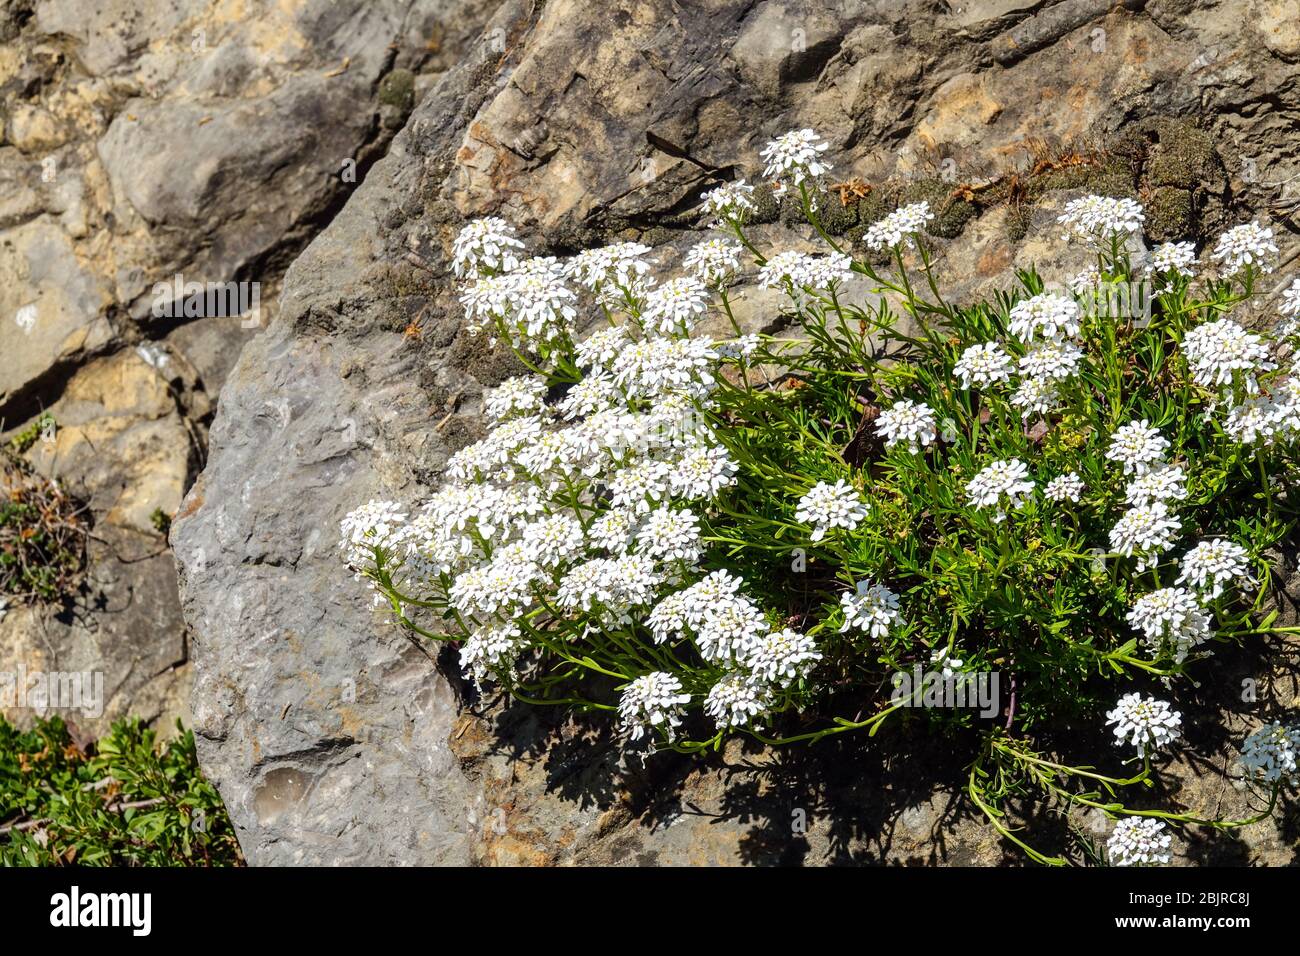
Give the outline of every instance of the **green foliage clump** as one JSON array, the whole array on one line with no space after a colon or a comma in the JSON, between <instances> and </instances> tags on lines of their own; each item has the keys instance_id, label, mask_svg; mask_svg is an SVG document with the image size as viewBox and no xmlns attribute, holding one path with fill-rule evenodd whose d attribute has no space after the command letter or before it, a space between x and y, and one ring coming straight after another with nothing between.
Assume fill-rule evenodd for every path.
<instances>
[{"instance_id":1,"label":"green foliage clump","mask_svg":"<svg viewBox=\"0 0 1300 956\"><path fill-rule=\"evenodd\" d=\"M241 866L241 851L219 794L200 772L192 732L179 727L180 735L159 748L154 733L137 720L117 721L108 735L85 749L77 745L61 718L45 719L23 732L0 717L0 864L8 866Z\"/></svg>"},{"instance_id":2,"label":"green foliage clump","mask_svg":"<svg viewBox=\"0 0 1300 956\"><path fill-rule=\"evenodd\" d=\"M57 484L34 473L23 461L0 448L0 598L20 600L54 600L73 586L84 565L87 528L83 506Z\"/></svg>"}]
</instances>

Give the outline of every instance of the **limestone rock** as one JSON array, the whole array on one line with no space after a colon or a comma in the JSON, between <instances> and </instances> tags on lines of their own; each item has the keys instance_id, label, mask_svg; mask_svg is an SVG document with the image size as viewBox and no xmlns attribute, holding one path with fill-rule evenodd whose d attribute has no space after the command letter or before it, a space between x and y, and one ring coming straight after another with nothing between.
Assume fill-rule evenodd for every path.
<instances>
[{"instance_id":1,"label":"limestone rock","mask_svg":"<svg viewBox=\"0 0 1300 956\"><path fill-rule=\"evenodd\" d=\"M206 470L184 503L173 531L197 677L194 706L201 758L223 793L252 863L818 863L878 861L965 864L1018 859L939 782L961 778L961 768L924 754L924 741L871 742L802 753L731 748L710 760L630 762L604 721L583 722L475 697L457 678L454 661L393 631L339 564L333 538L342 514L373 496L414 502L430 488L451 451L481 434L481 390L513 371L509 358L462 334L446 254L463 219L492 212L516 221L536 252L558 254L623 237L653 242L670 263L689 240L700 193L721 176L758 177L762 141L793 126L814 126L833 143L834 176L874 187L841 211L846 242L904 195L930 195L944 210L938 247L962 297L1010 283L1011 270L1036 259L1059 282L1084 265L1051 241L1053 211L1080 189L1135 196L1150 187L1194 195L1193 218L1266 206L1290 171L1285 124L1297 120L1294 107L1244 108L1295 85L1281 24L1269 43L1238 25L1252 20L1250 0L1119 5L1093 2L952 4L941 18L924 2L822 5L717 1L700 8L658 2L510 2L484 26L481 43L432 83L384 159L287 274L278 323L247 345L220 398ZM1198 124L1214 149L1187 182L1164 184L1167 142L1124 137L1143 118ZM1187 860L1287 861L1286 841L1268 824L1184 849ZM1213 698L1226 716L1192 734L1196 756L1226 764L1245 714L1226 677ZM1188 767L1176 771L1173 796L1230 813L1246 804L1244 793L1209 794L1224 781ZM790 245L807 241L772 203L763 214L764 238ZM772 321L769 301L745 291L747 322ZM1231 172L1248 152L1268 173L1246 183ZM1049 830L1060 823L1030 814L1027 824ZM800 28L804 50L782 44Z\"/></svg>"}]
</instances>

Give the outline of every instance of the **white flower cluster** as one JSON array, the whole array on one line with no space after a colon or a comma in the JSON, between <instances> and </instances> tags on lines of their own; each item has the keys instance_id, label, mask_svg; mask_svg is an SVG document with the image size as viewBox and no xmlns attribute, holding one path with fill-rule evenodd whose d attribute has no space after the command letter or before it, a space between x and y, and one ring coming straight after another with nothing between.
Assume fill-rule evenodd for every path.
<instances>
[{"instance_id":1,"label":"white flower cluster","mask_svg":"<svg viewBox=\"0 0 1300 956\"><path fill-rule=\"evenodd\" d=\"M1164 822L1150 817L1130 816L1117 821L1107 844L1109 862L1114 866L1137 866L1168 865L1172 859L1171 847L1172 839Z\"/></svg>"},{"instance_id":2,"label":"white flower cluster","mask_svg":"<svg viewBox=\"0 0 1300 956\"><path fill-rule=\"evenodd\" d=\"M1129 744L1136 748L1138 756L1145 758L1153 752L1174 742L1181 736L1181 714L1173 710L1168 703L1152 697L1144 697L1136 692L1121 696L1116 707L1107 714L1107 724L1115 724L1114 734L1117 744Z\"/></svg>"},{"instance_id":3,"label":"white flower cluster","mask_svg":"<svg viewBox=\"0 0 1300 956\"><path fill-rule=\"evenodd\" d=\"M1199 385L1211 389L1240 385L1247 394L1254 395L1259 391L1257 372L1274 370L1276 366L1270 359L1269 346L1260 335L1249 332L1233 321L1225 318L1203 324L1188 331L1184 337L1182 347L1194 380Z\"/></svg>"},{"instance_id":4,"label":"white flower cluster","mask_svg":"<svg viewBox=\"0 0 1300 956\"><path fill-rule=\"evenodd\" d=\"M759 284L764 287L784 287L786 283L796 289L803 287L814 289L826 289L849 278L853 272L850 258L838 252L823 256L816 256L794 251L785 251L772 256L759 270Z\"/></svg>"},{"instance_id":5,"label":"white flower cluster","mask_svg":"<svg viewBox=\"0 0 1300 956\"><path fill-rule=\"evenodd\" d=\"M1028 475L1028 467L1018 459L1003 461L997 461L981 470L966 485L969 501L977 509L992 507L997 509L993 519L996 523L1005 520L1008 508L1022 507L1028 495L1033 492L1035 485Z\"/></svg>"},{"instance_id":6,"label":"white flower cluster","mask_svg":"<svg viewBox=\"0 0 1300 956\"><path fill-rule=\"evenodd\" d=\"M576 317L576 294L566 285L563 267L553 257L535 257L515 264L508 271L486 272L479 266L479 274L462 291L460 299L470 323L471 332L494 324L503 332L514 347L531 347L569 340Z\"/></svg>"},{"instance_id":7,"label":"white flower cluster","mask_svg":"<svg viewBox=\"0 0 1300 956\"><path fill-rule=\"evenodd\" d=\"M1058 217L1058 222L1062 227L1065 240L1097 244L1109 242L1114 237L1122 238L1141 231L1145 218L1142 206L1132 199L1089 195L1070 201L1066 206L1063 214Z\"/></svg>"},{"instance_id":8,"label":"white flower cluster","mask_svg":"<svg viewBox=\"0 0 1300 956\"><path fill-rule=\"evenodd\" d=\"M1144 595L1136 600L1127 617L1134 628L1142 632L1148 644L1157 656L1168 650L1176 663L1184 662L1190 650L1207 641L1214 634L1210 617L1194 593L1183 587L1167 587Z\"/></svg>"},{"instance_id":9,"label":"white flower cluster","mask_svg":"<svg viewBox=\"0 0 1300 956\"><path fill-rule=\"evenodd\" d=\"M775 182L774 195L781 199L791 185L798 187L809 181L814 183L833 168L822 160L822 154L830 147L811 129L806 129L788 131L769 143L759 154L766 161L764 176Z\"/></svg>"},{"instance_id":10,"label":"white flower cluster","mask_svg":"<svg viewBox=\"0 0 1300 956\"><path fill-rule=\"evenodd\" d=\"M1261 394L1260 375L1277 369L1269 344L1261 334L1248 331L1230 319L1222 318L1194 327L1183 336L1182 351L1196 384L1213 391L1216 396L1215 405L1223 404L1228 408L1223 421L1223 430L1253 455L1260 446L1267 447L1279 442L1291 442L1300 436L1300 370L1293 368L1286 379L1274 385L1272 394Z\"/></svg>"},{"instance_id":11,"label":"white flower cluster","mask_svg":"<svg viewBox=\"0 0 1300 956\"><path fill-rule=\"evenodd\" d=\"M847 592L841 596L841 607L844 614L844 622L840 631L858 629L877 639L887 636L900 620L899 597L884 585L867 580L858 580L853 592Z\"/></svg>"},{"instance_id":12,"label":"white flower cluster","mask_svg":"<svg viewBox=\"0 0 1300 956\"><path fill-rule=\"evenodd\" d=\"M505 221L496 217L487 217L470 222L459 234L453 245L453 265L456 276L463 278L479 274L492 274L511 271L519 265L518 251L524 250L524 243L517 238L514 229Z\"/></svg>"},{"instance_id":13,"label":"white flower cluster","mask_svg":"<svg viewBox=\"0 0 1300 956\"><path fill-rule=\"evenodd\" d=\"M1285 725L1278 721L1272 721L1249 735L1243 743L1240 761L1250 777L1270 784L1285 783L1292 786L1300 785L1300 769L1296 760L1300 754L1300 723Z\"/></svg>"},{"instance_id":14,"label":"white flower cluster","mask_svg":"<svg viewBox=\"0 0 1300 956\"><path fill-rule=\"evenodd\" d=\"M1077 473L1072 471L1049 481L1045 487L1044 494L1050 500L1061 502L1067 501L1078 503L1085 489L1084 483Z\"/></svg>"},{"instance_id":15,"label":"white flower cluster","mask_svg":"<svg viewBox=\"0 0 1300 956\"><path fill-rule=\"evenodd\" d=\"M706 193L702 198L704 211L712 218L713 224L743 224L758 209L753 200L754 187L747 184L743 178L720 186Z\"/></svg>"},{"instance_id":16,"label":"white flower cluster","mask_svg":"<svg viewBox=\"0 0 1300 956\"><path fill-rule=\"evenodd\" d=\"M839 527L847 531L853 531L867 515L869 507L856 490L842 478L831 484L821 481L800 498L795 514L796 520L812 526L813 530L811 537L812 541L820 541L827 532Z\"/></svg>"},{"instance_id":17,"label":"white flower cluster","mask_svg":"<svg viewBox=\"0 0 1300 956\"><path fill-rule=\"evenodd\" d=\"M1196 260L1195 244L1191 242L1167 242L1156 246L1151 252L1147 264L1147 276L1152 277L1179 275L1189 278L1194 277Z\"/></svg>"},{"instance_id":18,"label":"white flower cluster","mask_svg":"<svg viewBox=\"0 0 1300 956\"><path fill-rule=\"evenodd\" d=\"M924 229L927 222L935 217L926 200L901 207L870 226L864 234L864 243L872 250L894 249Z\"/></svg>"},{"instance_id":19,"label":"white flower cluster","mask_svg":"<svg viewBox=\"0 0 1300 956\"><path fill-rule=\"evenodd\" d=\"M1261 226L1257 220L1231 228L1219 237L1211 256L1225 278L1234 277L1248 268L1252 268L1262 274L1272 273L1279 251L1273 240L1272 230Z\"/></svg>"},{"instance_id":20,"label":"white flower cluster","mask_svg":"<svg viewBox=\"0 0 1300 956\"><path fill-rule=\"evenodd\" d=\"M963 388L968 389L973 387L986 388L992 385L1010 380L1013 364L1013 358L996 342L973 345L965 349L958 361L954 366L954 371L960 380Z\"/></svg>"},{"instance_id":21,"label":"white flower cluster","mask_svg":"<svg viewBox=\"0 0 1300 956\"><path fill-rule=\"evenodd\" d=\"M875 424L876 432L885 439L885 447L888 449L900 444L905 444L910 452L916 454L921 448L932 444L937 436L935 413L928 405L907 400L901 400L879 414Z\"/></svg>"}]
</instances>

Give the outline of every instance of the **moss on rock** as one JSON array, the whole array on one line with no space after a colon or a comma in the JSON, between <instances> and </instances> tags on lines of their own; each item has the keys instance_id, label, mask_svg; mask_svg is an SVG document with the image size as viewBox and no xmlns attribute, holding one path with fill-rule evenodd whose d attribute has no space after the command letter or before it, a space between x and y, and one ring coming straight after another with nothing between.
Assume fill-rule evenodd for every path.
<instances>
[{"instance_id":1,"label":"moss on rock","mask_svg":"<svg viewBox=\"0 0 1300 956\"><path fill-rule=\"evenodd\" d=\"M1156 242L1178 241L1195 233L1195 210L1193 194L1190 190L1163 185L1153 191L1146 204L1146 234Z\"/></svg>"},{"instance_id":2,"label":"moss on rock","mask_svg":"<svg viewBox=\"0 0 1300 956\"><path fill-rule=\"evenodd\" d=\"M1185 121L1177 120L1164 120L1155 125L1156 141L1151 146L1145 170L1145 179L1152 187L1177 187L1188 191L1215 178L1222 167L1211 138L1206 132Z\"/></svg>"}]
</instances>

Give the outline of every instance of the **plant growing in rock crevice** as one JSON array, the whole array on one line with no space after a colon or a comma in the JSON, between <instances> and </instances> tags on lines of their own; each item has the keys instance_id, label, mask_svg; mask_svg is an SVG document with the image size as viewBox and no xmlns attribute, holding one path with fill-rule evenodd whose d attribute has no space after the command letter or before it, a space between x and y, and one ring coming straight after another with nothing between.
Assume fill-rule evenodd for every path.
<instances>
[{"instance_id":1,"label":"plant growing in rock crevice","mask_svg":"<svg viewBox=\"0 0 1300 956\"><path fill-rule=\"evenodd\" d=\"M786 746L862 730L874 736L916 709L935 732L966 740L977 729L965 791L996 828L1039 862L1064 862L1029 846L1005 821L1008 800L1032 792L1122 819L1109 844L1112 863L1145 864L1169 859L1167 825L1241 826L1270 814L1284 785L1295 782L1300 725L1264 728L1246 742L1242 764L1262 788L1263 808L1247 821L1131 804L1181 735L1181 714L1159 697L1211 666L1214 646L1284 631L1269 612L1271 550L1294 529L1300 377L1288 364L1300 309L1300 282L1286 294L1278 327L1268 334L1247 331L1231 317L1271 269L1277 252L1268 230L1252 222L1225 233L1199 269L1190 243L1167 243L1137 259L1145 213L1135 200L1092 196L1070 203L1059 220L1066 237L1093 250L1096 267L1055 291L1028 270L1016 290L962 308L946 302L923 229L933 214L925 201L903 206L866 228L862 240L889 268L852 258L822 225L817 202L826 146L808 129L775 140L763 153L776 196L797 201L825 252L761 251L745 230L754 191L741 180L709 193L704 207L720 231L689 251L680 277L657 281L648 248L631 242L587 251L566 262L530 257L504 221L474 221L456 240L455 263L471 328L511 347L535 375L507 380L486 398L492 433L452 457L446 482L414 516L396 502L374 500L342 521L345 558L407 629L431 639L459 641L462 666L477 680L497 679L519 700L610 713L632 740L692 753L718 747L732 733ZM785 291L793 335L746 335L734 318L731 288L750 260L761 285ZM1122 749L1115 755L1048 756L1035 735L1076 718L1105 720ZM590 295L607 321L579 342L579 287ZM715 342L691 334L711 314L730 320L736 336ZM984 716L954 701L1005 688ZM1152 304L1138 315L1111 307L1126 297Z\"/></svg>"},{"instance_id":2,"label":"plant growing in rock crevice","mask_svg":"<svg viewBox=\"0 0 1300 956\"><path fill-rule=\"evenodd\" d=\"M85 563L86 537L89 531L85 507L68 494L59 484L34 473L26 463L5 449L0 449L0 600L15 602L34 600L53 600L69 591L76 583Z\"/></svg>"}]
</instances>

